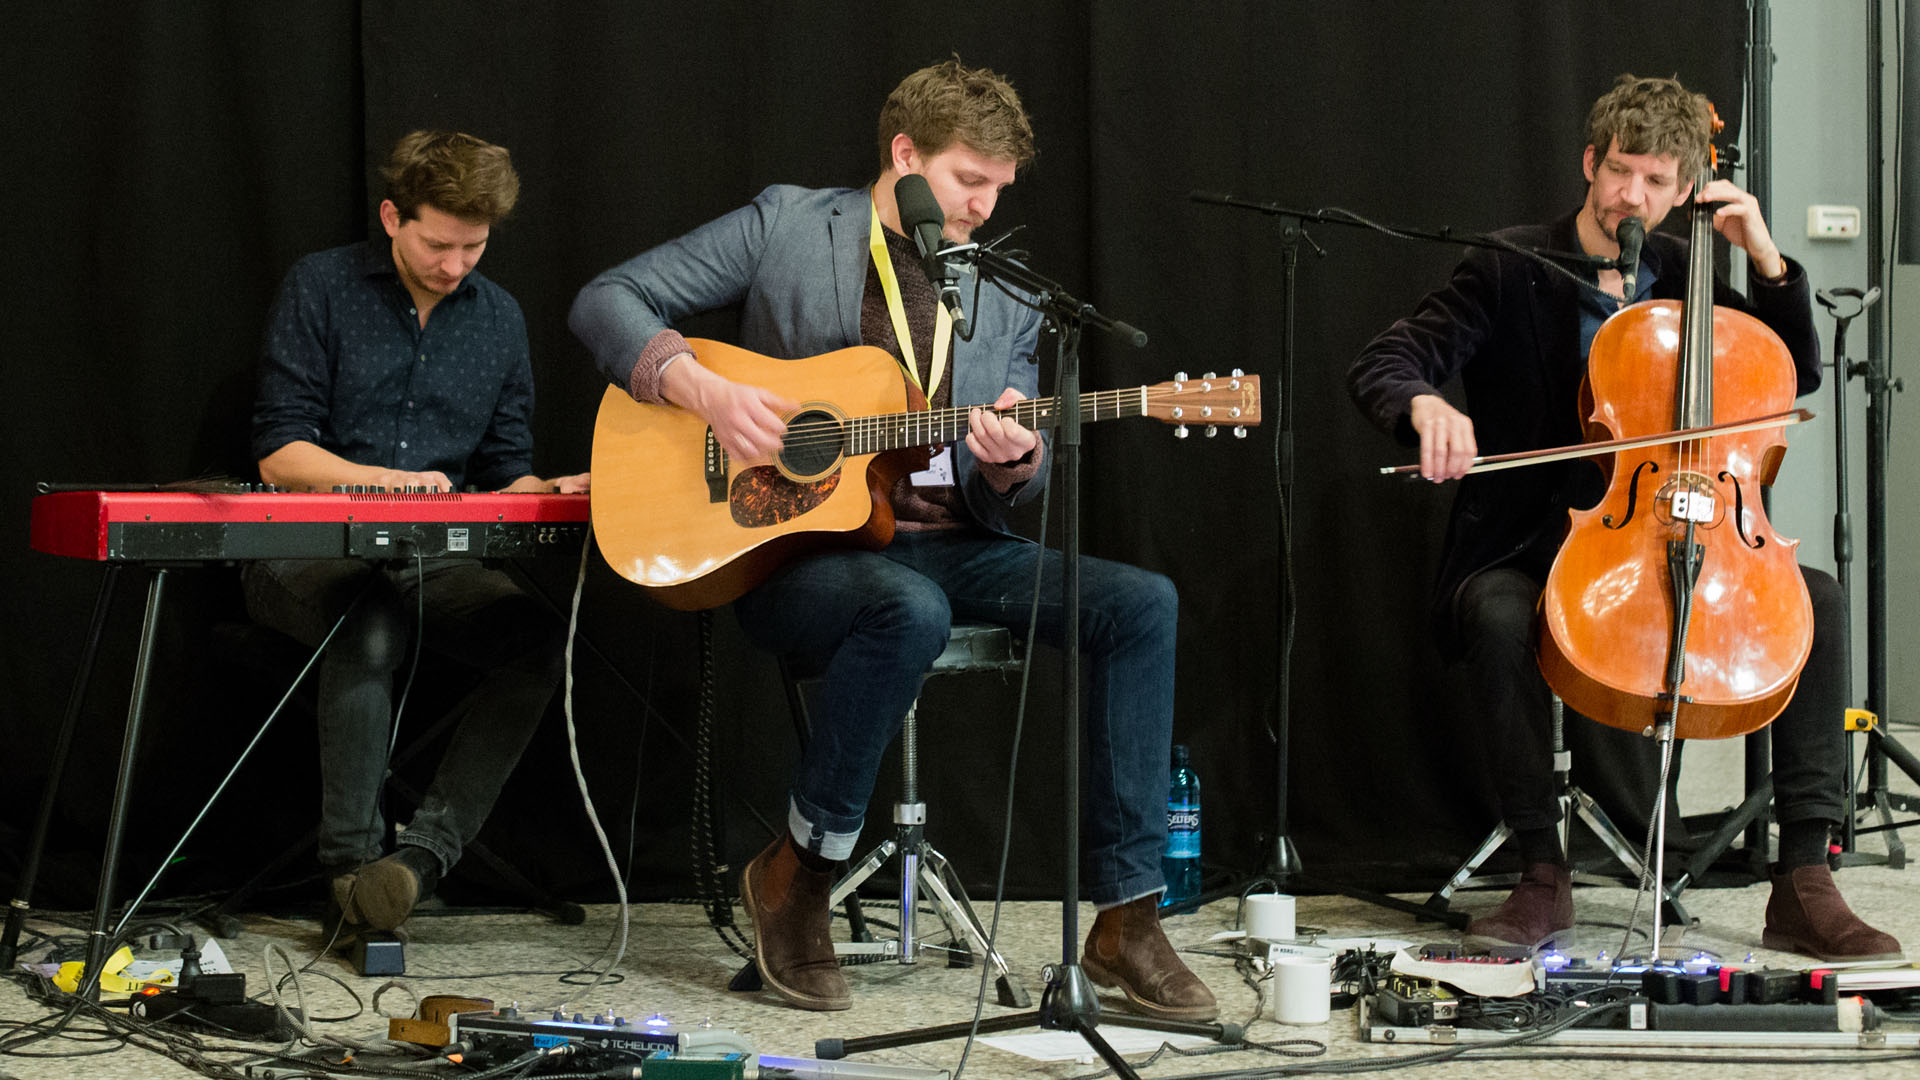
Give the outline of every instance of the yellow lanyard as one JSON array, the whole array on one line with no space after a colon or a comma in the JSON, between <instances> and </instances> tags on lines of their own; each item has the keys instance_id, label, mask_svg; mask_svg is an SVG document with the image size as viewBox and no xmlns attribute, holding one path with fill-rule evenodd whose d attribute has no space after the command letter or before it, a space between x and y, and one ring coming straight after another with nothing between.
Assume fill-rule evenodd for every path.
<instances>
[{"instance_id":1,"label":"yellow lanyard","mask_svg":"<svg viewBox=\"0 0 1920 1080\"><path fill-rule=\"evenodd\" d=\"M930 373L930 385L922 386L919 376L903 301L888 249L884 230L875 203L872 208L870 252L887 304L902 356L902 366L907 376L923 393L930 405L946 367L952 332L952 316L944 305L937 305L934 348Z\"/></svg>"}]
</instances>

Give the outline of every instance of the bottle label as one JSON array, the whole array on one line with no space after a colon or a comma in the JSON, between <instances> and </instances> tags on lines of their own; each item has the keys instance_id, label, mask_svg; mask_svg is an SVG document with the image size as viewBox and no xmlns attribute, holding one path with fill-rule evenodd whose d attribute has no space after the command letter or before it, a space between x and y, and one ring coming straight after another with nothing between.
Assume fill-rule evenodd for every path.
<instances>
[{"instance_id":1,"label":"bottle label","mask_svg":"<svg viewBox=\"0 0 1920 1080\"><path fill-rule=\"evenodd\" d=\"M1200 809L1197 805L1169 805L1167 814L1168 834L1166 858L1196 858L1200 857L1201 833Z\"/></svg>"}]
</instances>

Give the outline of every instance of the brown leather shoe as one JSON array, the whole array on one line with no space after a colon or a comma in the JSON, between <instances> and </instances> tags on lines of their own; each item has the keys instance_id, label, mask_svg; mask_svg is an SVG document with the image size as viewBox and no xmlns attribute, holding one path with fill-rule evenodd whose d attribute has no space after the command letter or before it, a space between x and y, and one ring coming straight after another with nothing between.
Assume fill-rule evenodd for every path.
<instances>
[{"instance_id":1,"label":"brown leather shoe","mask_svg":"<svg viewBox=\"0 0 1920 1080\"><path fill-rule=\"evenodd\" d=\"M1839 891L1827 864L1823 862L1783 871L1779 863L1770 868L1772 890L1766 910L1762 942L1767 948L1793 952L1832 962L1899 959L1905 956L1897 939L1870 926L1853 913Z\"/></svg>"},{"instance_id":2,"label":"brown leather shoe","mask_svg":"<svg viewBox=\"0 0 1920 1080\"><path fill-rule=\"evenodd\" d=\"M1081 965L1093 983L1103 987L1117 988L1141 1011L1150 1016L1181 1021L1209 1021L1219 1014L1215 996L1183 963L1164 934L1157 910L1158 895L1151 895L1099 912L1086 940Z\"/></svg>"},{"instance_id":3,"label":"brown leather shoe","mask_svg":"<svg viewBox=\"0 0 1920 1080\"><path fill-rule=\"evenodd\" d=\"M1569 929L1574 925L1570 869L1563 865L1543 862L1527 865L1512 892L1494 911L1472 920L1467 927L1467 935L1532 947L1556 932Z\"/></svg>"},{"instance_id":4,"label":"brown leather shoe","mask_svg":"<svg viewBox=\"0 0 1920 1080\"><path fill-rule=\"evenodd\" d=\"M838 965L831 940L828 899L833 884L830 871L812 871L802 865L788 838L783 835L753 859L743 871L741 890L743 906L752 924L755 941L755 962L764 984L794 1005L809 1010L843 1010L851 1007L850 988Z\"/></svg>"}]
</instances>

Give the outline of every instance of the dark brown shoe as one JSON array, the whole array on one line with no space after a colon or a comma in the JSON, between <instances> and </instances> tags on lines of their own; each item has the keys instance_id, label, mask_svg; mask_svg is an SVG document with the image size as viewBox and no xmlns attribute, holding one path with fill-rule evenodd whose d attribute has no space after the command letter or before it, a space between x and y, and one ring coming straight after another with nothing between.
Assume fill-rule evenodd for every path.
<instances>
[{"instance_id":1,"label":"dark brown shoe","mask_svg":"<svg viewBox=\"0 0 1920 1080\"><path fill-rule=\"evenodd\" d=\"M1209 1021L1219 1014L1215 996L1183 963L1164 934L1157 909L1157 894L1099 912L1086 940L1081 966L1093 983L1103 987L1117 988L1143 1013L1158 1018L1187 1021Z\"/></svg>"},{"instance_id":2,"label":"dark brown shoe","mask_svg":"<svg viewBox=\"0 0 1920 1080\"><path fill-rule=\"evenodd\" d=\"M404 923L418 904L432 894L442 874L437 857L422 846L402 844L392 854L359 868L351 885L350 896L340 903L349 923L358 923L375 930L392 931Z\"/></svg>"},{"instance_id":3,"label":"dark brown shoe","mask_svg":"<svg viewBox=\"0 0 1920 1080\"><path fill-rule=\"evenodd\" d=\"M796 1006L812 1010L843 1010L851 1007L850 989L836 959L830 933L829 897L833 883L831 871L813 871L803 866L789 840L784 835L753 859L743 871L741 891L743 905L752 925L755 941L755 964L765 985Z\"/></svg>"},{"instance_id":4,"label":"dark brown shoe","mask_svg":"<svg viewBox=\"0 0 1920 1080\"><path fill-rule=\"evenodd\" d=\"M1512 892L1494 911L1471 920L1466 931L1469 936L1534 947L1556 932L1569 929L1574 925L1570 869L1563 865L1541 862L1527 866Z\"/></svg>"},{"instance_id":5,"label":"dark brown shoe","mask_svg":"<svg viewBox=\"0 0 1920 1080\"><path fill-rule=\"evenodd\" d=\"M1798 953L1831 962L1901 959L1904 954L1897 939L1870 926L1853 913L1841 895L1826 863L1822 862L1785 871L1776 863L1771 869L1772 890L1766 910L1762 942L1767 948Z\"/></svg>"}]
</instances>

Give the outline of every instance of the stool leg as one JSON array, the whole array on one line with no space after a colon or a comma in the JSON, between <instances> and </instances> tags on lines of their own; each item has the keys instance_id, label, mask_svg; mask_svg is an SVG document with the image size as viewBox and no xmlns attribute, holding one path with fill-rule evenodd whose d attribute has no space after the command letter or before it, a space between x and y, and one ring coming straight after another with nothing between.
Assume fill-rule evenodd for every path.
<instances>
[{"instance_id":1,"label":"stool leg","mask_svg":"<svg viewBox=\"0 0 1920 1080\"><path fill-rule=\"evenodd\" d=\"M922 946L916 927L918 905L923 896L932 901L957 942L964 940L972 950L985 955L998 973L998 999L1003 1006L1027 1008L1031 997L991 941L949 863L925 839L926 807L918 792L917 699L904 716L899 741L901 749L901 792L894 806L895 833L853 864L829 894L829 907L847 898L897 852L901 859L899 936L895 941L835 942L836 955L894 955L901 964L917 963Z\"/></svg>"},{"instance_id":2,"label":"stool leg","mask_svg":"<svg viewBox=\"0 0 1920 1080\"><path fill-rule=\"evenodd\" d=\"M915 928L915 921L919 896L918 882L921 869L920 847L921 843L903 843L900 848L902 855L900 886L900 917L899 921L900 951L898 962L902 964L916 964L918 957L918 945ZM917 828L902 827L901 832L918 832Z\"/></svg>"},{"instance_id":3,"label":"stool leg","mask_svg":"<svg viewBox=\"0 0 1920 1080\"><path fill-rule=\"evenodd\" d=\"M919 800L917 778L917 698L909 707L903 721L900 739L902 766L902 790L894 814L896 836L902 856L900 884L900 945L899 964L917 964L918 945L915 933L922 851L924 845L925 804Z\"/></svg>"},{"instance_id":4,"label":"stool leg","mask_svg":"<svg viewBox=\"0 0 1920 1080\"><path fill-rule=\"evenodd\" d=\"M950 923L957 925L966 936L974 950L985 956L997 971L1000 1000L1003 1005L1019 1008L1026 1008L1030 1000L1025 987L1012 972L1010 966L991 940L971 904L970 900L944 856L922 840L920 847L920 881L932 895Z\"/></svg>"},{"instance_id":5,"label":"stool leg","mask_svg":"<svg viewBox=\"0 0 1920 1080\"><path fill-rule=\"evenodd\" d=\"M1425 902L1425 906L1441 912L1448 910L1452 894L1470 880L1488 858L1492 856L1504 842L1515 833L1503 820L1496 825L1475 851L1456 871L1446 884L1429 896Z\"/></svg>"}]
</instances>

